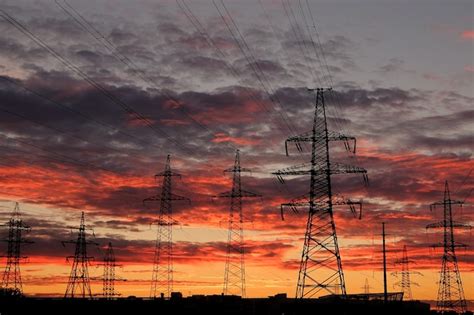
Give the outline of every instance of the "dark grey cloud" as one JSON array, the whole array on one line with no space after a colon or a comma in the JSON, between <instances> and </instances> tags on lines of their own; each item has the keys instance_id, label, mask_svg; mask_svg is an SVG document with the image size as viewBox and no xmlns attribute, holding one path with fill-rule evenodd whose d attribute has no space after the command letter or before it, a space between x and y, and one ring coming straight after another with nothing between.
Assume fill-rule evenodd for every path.
<instances>
[{"instance_id":1,"label":"dark grey cloud","mask_svg":"<svg viewBox=\"0 0 474 315\"><path fill-rule=\"evenodd\" d=\"M402 69L403 64L404 66L404 62L402 59L398 58L391 58L387 63L379 67L378 71L384 74L392 73Z\"/></svg>"}]
</instances>

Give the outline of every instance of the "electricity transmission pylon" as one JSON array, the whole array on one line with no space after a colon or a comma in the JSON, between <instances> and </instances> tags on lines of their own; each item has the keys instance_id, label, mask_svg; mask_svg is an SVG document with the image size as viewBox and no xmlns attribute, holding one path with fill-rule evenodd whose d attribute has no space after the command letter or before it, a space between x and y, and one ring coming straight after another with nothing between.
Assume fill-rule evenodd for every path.
<instances>
[{"instance_id":1,"label":"electricity transmission pylon","mask_svg":"<svg viewBox=\"0 0 474 315\"><path fill-rule=\"evenodd\" d=\"M427 225L426 229L432 229L436 228L443 229L443 243L434 246L443 246L443 254L437 301L437 311L443 313L453 311L459 313L463 313L467 311L467 306L464 294L455 248L466 247L466 245L456 242L454 238L454 232L455 228L471 229L470 225L453 220L452 206L457 205L461 206L464 202L451 199L448 183L446 180L443 201L436 202L430 205L431 211L438 206L443 206L443 220Z\"/></svg>"},{"instance_id":2,"label":"electricity transmission pylon","mask_svg":"<svg viewBox=\"0 0 474 315\"><path fill-rule=\"evenodd\" d=\"M115 281L126 281L123 279L116 279L116 267L121 265L117 264L112 244L113 243L109 242L104 256L103 267L103 279L102 277L103 285L103 297L108 300L112 299L115 297L121 295L115 289Z\"/></svg>"},{"instance_id":3,"label":"electricity transmission pylon","mask_svg":"<svg viewBox=\"0 0 474 315\"><path fill-rule=\"evenodd\" d=\"M152 298L156 298L158 293L162 294L166 297L169 298L173 289L173 252L172 235L173 225L177 223L172 218L172 201L190 201L189 199L172 193L172 177L177 177L181 178L181 175L172 171L170 163L170 156L168 154L164 171L154 176L155 178L162 175L163 179L161 193L145 199L142 201L146 204L148 202L160 202L157 235L153 265L153 269L150 296Z\"/></svg>"},{"instance_id":4,"label":"electricity transmission pylon","mask_svg":"<svg viewBox=\"0 0 474 315\"><path fill-rule=\"evenodd\" d=\"M244 247L243 224L242 198L260 197L260 195L242 189L241 180L241 172L250 172L250 169L242 168L240 162L240 153L237 149L233 167L225 170L224 172L233 173L232 190L229 192L220 193L217 197L226 198L230 198L231 202L229 214L228 227L227 253L225 267L223 291L223 295L238 295L242 297L246 297L245 272Z\"/></svg>"},{"instance_id":5,"label":"electricity transmission pylon","mask_svg":"<svg viewBox=\"0 0 474 315\"><path fill-rule=\"evenodd\" d=\"M402 289L404 300L413 300L413 296L411 286L419 286L419 284L411 281L410 276L415 274L422 275L420 272L410 271L409 266L413 261L409 260L406 245L404 245L403 250L402 258L394 262L401 265L401 271L396 271L391 274L397 277L401 275L401 279L393 285Z\"/></svg>"},{"instance_id":6,"label":"electricity transmission pylon","mask_svg":"<svg viewBox=\"0 0 474 315\"><path fill-rule=\"evenodd\" d=\"M370 286L367 278L366 277L365 282L363 288L364 294L370 294Z\"/></svg>"},{"instance_id":7,"label":"electricity transmission pylon","mask_svg":"<svg viewBox=\"0 0 474 315\"><path fill-rule=\"evenodd\" d=\"M91 260L94 258L87 255L87 245L99 245L92 241L88 241L86 238L86 231L89 230L93 231L85 225L85 221L84 212L81 212L80 228L68 227L71 229L78 229L77 240L62 241L63 246L66 244L75 244L75 252L74 256L69 256L65 259L68 261L72 258L73 262L67 286L64 297L67 298L92 298L92 294L90 284L90 280L88 268Z\"/></svg>"},{"instance_id":8,"label":"electricity transmission pylon","mask_svg":"<svg viewBox=\"0 0 474 315\"><path fill-rule=\"evenodd\" d=\"M12 215L9 221L3 226L8 228L8 238L2 241L7 242L7 247L6 264L2 280L1 287L4 289L12 289L17 294L22 294L23 290L20 267L20 260L28 258L21 255L21 248L22 244L31 244L32 242L22 237L23 233L31 230L30 226L26 225L22 220L18 202L16 202Z\"/></svg>"},{"instance_id":9,"label":"electricity transmission pylon","mask_svg":"<svg viewBox=\"0 0 474 315\"><path fill-rule=\"evenodd\" d=\"M329 143L333 141L343 141L346 149L355 154L355 137L328 130L324 94L326 89L319 88L309 90L316 92L314 117L312 131L288 138L285 142L285 147L288 155L287 143L291 142L296 144L297 149L301 150L301 142L311 142L311 160L309 164L296 165L273 173L282 183L284 175L296 176L303 175L310 177L310 183L309 192L301 197L281 205L282 218L284 208L288 207L296 212L299 207L309 208L304 244L301 259L296 294L297 298L313 297L322 291L334 295L338 290L345 296L346 290L333 215L333 206L345 204L350 206L351 211L355 214L355 205L359 205L359 219L361 212L361 203L345 199L342 196L334 196L331 185L331 176L336 174L357 173L363 174L364 181L368 184L367 172L364 168L331 162L330 157ZM351 148L350 142L353 142L353 148Z\"/></svg>"}]
</instances>

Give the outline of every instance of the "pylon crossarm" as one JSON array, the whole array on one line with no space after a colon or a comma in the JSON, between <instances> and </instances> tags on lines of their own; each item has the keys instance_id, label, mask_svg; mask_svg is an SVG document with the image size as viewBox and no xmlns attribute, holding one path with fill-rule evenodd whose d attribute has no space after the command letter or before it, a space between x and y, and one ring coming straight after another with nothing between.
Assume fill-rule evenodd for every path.
<instances>
[{"instance_id":1,"label":"pylon crossarm","mask_svg":"<svg viewBox=\"0 0 474 315\"><path fill-rule=\"evenodd\" d=\"M455 221L452 221L452 226L456 228L467 229L472 229L472 226L468 224Z\"/></svg>"},{"instance_id":2,"label":"pylon crossarm","mask_svg":"<svg viewBox=\"0 0 474 315\"><path fill-rule=\"evenodd\" d=\"M29 232L31 231L31 227L26 225L20 225L13 223L9 223L11 222L5 224L1 224L0 227L1 228L7 228L14 227L15 229L24 231Z\"/></svg>"},{"instance_id":3,"label":"pylon crossarm","mask_svg":"<svg viewBox=\"0 0 474 315\"><path fill-rule=\"evenodd\" d=\"M181 196L171 193L169 193L166 199L166 200L171 201L186 201L190 203L191 201L189 198ZM146 206L146 203L151 202L153 202L162 201L163 199L161 195L162 194L160 194L144 199L143 202Z\"/></svg>"},{"instance_id":4,"label":"pylon crossarm","mask_svg":"<svg viewBox=\"0 0 474 315\"><path fill-rule=\"evenodd\" d=\"M240 196L243 197L247 197L245 198L252 197L262 197L262 195L260 194L255 193L242 189L241 188L241 192Z\"/></svg>"},{"instance_id":5,"label":"pylon crossarm","mask_svg":"<svg viewBox=\"0 0 474 315\"><path fill-rule=\"evenodd\" d=\"M323 132L317 132L313 138L313 131L309 131L300 135L290 137L285 140L285 149L287 157L288 155L288 143L294 143L300 153L302 151L301 148L300 142L312 142L313 140L317 141L326 139L326 134ZM352 136L345 135L341 133L333 131L328 131L327 140L330 141L343 141L346 150L351 153L355 154L356 150L356 138ZM352 149L350 143L350 142L352 142Z\"/></svg>"},{"instance_id":6,"label":"pylon crossarm","mask_svg":"<svg viewBox=\"0 0 474 315\"><path fill-rule=\"evenodd\" d=\"M349 205L350 210L352 214L353 214L355 218L357 216L357 212L355 207L354 206L358 205L359 214L358 218L361 219L362 217L362 201L354 201L350 199L347 199L342 196L338 195L336 195L333 199L332 203L334 206Z\"/></svg>"},{"instance_id":7,"label":"pylon crossarm","mask_svg":"<svg viewBox=\"0 0 474 315\"><path fill-rule=\"evenodd\" d=\"M216 198L231 198L240 197L244 198L261 197L261 195L248 191L242 189L240 192L231 192L233 191L228 192L224 192L214 196L212 197Z\"/></svg>"},{"instance_id":8,"label":"pylon crossarm","mask_svg":"<svg viewBox=\"0 0 474 315\"><path fill-rule=\"evenodd\" d=\"M312 174L317 175L326 174L328 168L322 167L317 167L313 170L310 165L306 163L298 165L277 171L272 173L278 177L285 176L289 176L312 175ZM364 177L364 181L368 184L367 170L361 167L349 165L338 163L332 163L330 167L330 174L333 175L342 174L361 173Z\"/></svg>"},{"instance_id":9,"label":"pylon crossarm","mask_svg":"<svg viewBox=\"0 0 474 315\"><path fill-rule=\"evenodd\" d=\"M154 224L160 226L166 226L179 225L179 223L178 221L168 217L167 218L164 214L165 218L159 219L151 224Z\"/></svg>"},{"instance_id":10,"label":"pylon crossarm","mask_svg":"<svg viewBox=\"0 0 474 315\"><path fill-rule=\"evenodd\" d=\"M456 205L461 205L461 207L464 203L464 201L454 200L447 200L443 201L438 201L434 203L430 204L430 211L433 211L436 207L440 206L444 206L445 204Z\"/></svg>"},{"instance_id":11,"label":"pylon crossarm","mask_svg":"<svg viewBox=\"0 0 474 315\"><path fill-rule=\"evenodd\" d=\"M364 168L356 166L344 164L336 162L335 163L331 163L331 169L330 167L331 174L345 174L358 173L367 174L367 170Z\"/></svg>"},{"instance_id":12,"label":"pylon crossarm","mask_svg":"<svg viewBox=\"0 0 474 315\"><path fill-rule=\"evenodd\" d=\"M231 168L225 169L224 172L225 173L244 172L252 172L252 170L248 168L237 167L233 167Z\"/></svg>"},{"instance_id":13,"label":"pylon crossarm","mask_svg":"<svg viewBox=\"0 0 474 315\"><path fill-rule=\"evenodd\" d=\"M472 229L472 226L468 224L454 221L452 221L452 227L456 228L465 229ZM427 225L426 228L427 229L444 228L445 224L445 222L444 221L441 221L437 222L430 224Z\"/></svg>"},{"instance_id":14,"label":"pylon crossarm","mask_svg":"<svg viewBox=\"0 0 474 315\"><path fill-rule=\"evenodd\" d=\"M281 215L282 220L284 220L284 209L286 208L290 208L294 213L298 213L298 208L301 207L309 207L309 203L307 202L292 202L288 203L285 203L280 205Z\"/></svg>"},{"instance_id":15,"label":"pylon crossarm","mask_svg":"<svg viewBox=\"0 0 474 315\"><path fill-rule=\"evenodd\" d=\"M300 170L306 170L311 169L311 164L309 163L303 163L296 165L285 168L272 173L274 175L293 175L292 172Z\"/></svg>"},{"instance_id":16,"label":"pylon crossarm","mask_svg":"<svg viewBox=\"0 0 474 315\"><path fill-rule=\"evenodd\" d=\"M170 170L168 170L163 172L157 173L155 176L155 180L158 177L175 177L182 178L182 175L178 173L174 172Z\"/></svg>"},{"instance_id":17,"label":"pylon crossarm","mask_svg":"<svg viewBox=\"0 0 474 315\"><path fill-rule=\"evenodd\" d=\"M468 246L468 245L460 243L456 243L458 242L455 243L449 246L453 246L455 248L467 248ZM444 247L444 243L443 243L439 242L441 243L432 244L431 247L434 248L439 248Z\"/></svg>"}]
</instances>

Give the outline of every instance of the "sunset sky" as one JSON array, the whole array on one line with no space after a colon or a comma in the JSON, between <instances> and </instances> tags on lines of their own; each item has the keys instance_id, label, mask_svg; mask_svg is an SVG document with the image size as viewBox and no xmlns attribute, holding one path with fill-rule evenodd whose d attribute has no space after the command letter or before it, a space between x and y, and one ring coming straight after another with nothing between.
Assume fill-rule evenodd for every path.
<instances>
[{"instance_id":1,"label":"sunset sky","mask_svg":"<svg viewBox=\"0 0 474 315\"><path fill-rule=\"evenodd\" d=\"M241 150L242 166L254 170L242 178L244 188L262 195L244 203L247 291L249 297L264 297L278 293L295 294L306 217L305 212L287 214L282 222L279 205L308 192L308 177L294 177L281 184L271 172L310 160L290 145L290 157L285 156L285 138L311 130L314 96L308 93L307 87L334 87L327 102L330 129L357 136L357 157L348 156L340 145L332 145L332 159L367 168L371 186L365 188L360 175L335 177L333 191L364 202L362 220L355 219L346 207L335 208L335 220L348 293L361 293L367 278L372 292L382 292L381 257L381 222L386 222L389 272L401 270L394 262L401 257L402 246L407 245L412 268L424 275L412 277L415 299L436 299L442 250L431 246L442 241L442 234L424 228L442 218L442 208L430 212L429 204L443 199L444 181L448 179L453 198L467 201L465 207L455 209L456 221L474 224L473 202L474 32L473 1L403 0L238 0L179 0L86 0L2 0L0 10L0 221L7 222L15 202L19 202L24 221L33 228L27 237L35 243L24 247L24 254L30 257L21 265L25 295L63 295L71 266L64 258L74 254L74 248L60 243L76 237L68 226L78 226L82 210L100 246L89 248L94 260L90 269L91 278L98 279L103 271L99 265L106 244L112 241L120 268L116 272L128 281L116 283L122 295L149 296L158 208L144 206L141 200L160 192L153 175L162 171L167 154L171 155L172 168L184 176L173 183L176 194L189 197L193 202L174 205L175 291L191 294L221 294L223 284L229 202L210 197L231 189L231 178L222 171L232 166L236 148ZM474 299L474 251L470 247L457 252L466 298ZM5 13L22 23L49 51L6 21ZM474 246L470 230L455 234L459 242ZM101 281L93 280L92 293L102 293ZM389 276L389 290L400 290L392 286L398 278ZM83 25L78 14L94 27ZM97 81L105 93L93 87Z\"/></svg>"}]
</instances>

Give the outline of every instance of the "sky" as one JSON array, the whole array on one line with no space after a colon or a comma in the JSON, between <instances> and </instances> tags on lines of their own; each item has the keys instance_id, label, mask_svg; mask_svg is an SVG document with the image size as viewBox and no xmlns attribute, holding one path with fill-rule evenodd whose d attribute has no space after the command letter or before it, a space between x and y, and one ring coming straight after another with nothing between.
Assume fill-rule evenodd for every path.
<instances>
[{"instance_id":1,"label":"sky","mask_svg":"<svg viewBox=\"0 0 474 315\"><path fill-rule=\"evenodd\" d=\"M424 275L412 277L415 299L436 299L442 251L431 246L442 241L442 235L424 227L441 219L442 209L430 211L429 204L443 199L444 181L448 179L453 199L466 201L466 206L454 209L457 222L473 223L472 203L474 68L474 9L472 1L405 1L335 0L177 1L71 0L43 1L5 0L1 2L0 35L0 220L7 222L15 202L19 202L24 221L33 228L27 237L35 243L24 247L22 270L25 295L63 295L71 266L64 257L72 255L75 249L60 242L75 238L73 227L78 226L82 210L86 215L86 224L95 231L87 236L101 245L88 249L95 258L90 269L93 293L101 294L101 261L105 246L112 241L120 268L116 273L126 280L115 285L122 295L149 296L158 207L143 205L142 200L161 191L153 176L162 171L167 154L171 155L171 167L183 176L173 182L174 193L191 198L191 204L174 204L174 289L185 294L220 294L223 284L229 201L211 197L231 189L231 178L222 172L233 165L235 150L240 149L242 166L253 170L242 178L244 188L263 195L244 202L247 296L262 297L283 293L294 296L305 227L306 213L286 213L282 222L278 205L309 192L309 178L291 177L281 184L271 172L310 160L308 154L289 147L290 157L285 154L284 139L311 130L314 98L307 88L333 87L327 99L329 129L357 136L357 157L346 154L339 144L330 146L332 159L367 168L371 186L365 188L359 175L334 177L334 192L364 202L362 219L354 218L346 207L335 208L335 221L348 293L362 293L366 278L373 293L382 291L381 258L381 222L387 222L388 272L398 271L403 245L407 246L412 268ZM466 298L474 300L474 254L471 247L457 252ZM471 231L456 231L457 241L473 246ZM400 290L392 285L400 280L389 275L389 290ZM8 16L21 24L8 23Z\"/></svg>"}]
</instances>

